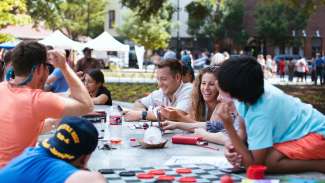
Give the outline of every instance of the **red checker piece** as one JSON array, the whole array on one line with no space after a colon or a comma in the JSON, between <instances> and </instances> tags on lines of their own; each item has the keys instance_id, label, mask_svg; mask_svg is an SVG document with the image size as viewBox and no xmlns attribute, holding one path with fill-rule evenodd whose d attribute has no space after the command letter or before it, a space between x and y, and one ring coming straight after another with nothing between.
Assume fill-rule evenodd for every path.
<instances>
[{"instance_id":1,"label":"red checker piece","mask_svg":"<svg viewBox=\"0 0 325 183\"><path fill-rule=\"evenodd\" d=\"M186 168L178 168L177 170L176 168L176 173L181 174L187 174L192 173L192 169Z\"/></svg>"},{"instance_id":2,"label":"red checker piece","mask_svg":"<svg viewBox=\"0 0 325 183\"><path fill-rule=\"evenodd\" d=\"M156 175L165 175L165 171L163 170L151 170L147 173L149 174Z\"/></svg>"},{"instance_id":3,"label":"red checker piece","mask_svg":"<svg viewBox=\"0 0 325 183\"><path fill-rule=\"evenodd\" d=\"M152 179L154 176L151 174L143 173L139 173L138 175L137 173L137 178L142 179Z\"/></svg>"},{"instance_id":4,"label":"red checker piece","mask_svg":"<svg viewBox=\"0 0 325 183\"><path fill-rule=\"evenodd\" d=\"M160 176L159 176L157 180L160 181L174 181L175 179L175 177L174 176L162 175Z\"/></svg>"},{"instance_id":5,"label":"red checker piece","mask_svg":"<svg viewBox=\"0 0 325 183\"><path fill-rule=\"evenodd\" d=\"M191 183L196 182L196 178L194 177L183 177L178 180L178 181L182 183Z\"/></svg>"}]
</instances>

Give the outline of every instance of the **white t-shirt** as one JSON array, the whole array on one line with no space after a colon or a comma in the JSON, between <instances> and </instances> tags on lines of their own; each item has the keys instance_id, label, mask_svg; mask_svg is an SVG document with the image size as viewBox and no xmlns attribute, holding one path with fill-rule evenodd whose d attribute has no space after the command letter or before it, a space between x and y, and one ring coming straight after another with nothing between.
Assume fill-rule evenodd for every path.
<instances>
[{"instance_id":1,"label":"white t-shirt","mask_svg":"<svg viewBox=\"0 0 325 183\"><path fill-rule=\"evenodd\" d=\"M192 84L190 83L181 83L181 84L174 94L173 96L174 100L171 100L165 95L161 89L153 91L152 93L145 97L140 99L140 102L148 108L154 108L163 105L163 106L167 106L174 107L188 113L190 110L191 106L191 102Z\"/></svg>"},{"instance_id":2,"label":"white t-shirt","mask_svg":"<svg viewBox=\"0 0 325 183\"><path fill-rule=\"evenodd\" d=\"M211 65L215 65L220 64L223 62L224 62L225 58L224 55L218 52L216 54L215 53L211 59Z\"/></svg>"}]
</instances>

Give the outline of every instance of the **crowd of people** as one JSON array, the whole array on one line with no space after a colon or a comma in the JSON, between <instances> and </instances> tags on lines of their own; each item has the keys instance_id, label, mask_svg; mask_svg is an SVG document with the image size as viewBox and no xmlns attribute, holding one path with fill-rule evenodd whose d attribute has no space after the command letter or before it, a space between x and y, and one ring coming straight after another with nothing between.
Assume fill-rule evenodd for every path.
<instances>
[{"instance_id":1,"label":"crowd of people","mask_svg":"<svg viewBox=\"0 0 325 183\"><path fill-rule=\"evenodd\" d=\"M212 65L201 69L198 75L194 75L192 59L189 52L184 52L179 61L173 52L169 51L159 60L155 62L155 72L159 89L146 96L135 101L134 108L124 111L124 120L131 122L141 120L162 121L163 130L181 129L202 136L204 140L225 146L225 156L234 167L247 167L258 164L266 165L269 173L290 173L310 171L317 171L325 173L325 116L310 105L302 102L297 98L288 95L265 81L265 72L274 73L274 63L269 55L263 66L261 55L258 59L250 56L239 56L220 59L222 55L217 55ZM105 182L104 177L98 173L89 171L87 167L87 163L98 142L98 133L94 125L85 119L77 117L91 112L96 104L112 105L111 92L103 85L105 81L101 63L97 60L92 58L90 49L84 49L85 57L80 60L75 67L69 64L67 57L62 53L36 42L23 41L12 51L3 75L4 81L0 83L0 98L2 105L0 112L0 182ZM37 144L37 139L42 132L57 128L55 135ZM66 87L53 90L56 81L63 79Z\"/></svg>"}]
</instances>

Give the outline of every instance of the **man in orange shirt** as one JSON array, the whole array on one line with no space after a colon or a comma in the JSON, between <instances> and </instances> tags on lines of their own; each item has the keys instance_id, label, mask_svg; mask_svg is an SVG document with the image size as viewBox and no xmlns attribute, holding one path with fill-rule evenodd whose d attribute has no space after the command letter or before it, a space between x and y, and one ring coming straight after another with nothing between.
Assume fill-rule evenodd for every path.
<instances>
[{"instance_id":1,"label":"man in orange shirt","mask_svg":"<svg viewBox=\"0 0 325 183\"><path fill-rule=\"evenodd\" d=\"M10 160L19 155L26 147L35 145L39 134L46 124L44 122L46 118L60 118L67 115L74 115L76 116L88 113L92 110L93 106L91 99L86 88L74 72L67 64L64 57L59 52L55 51L47 52L46 47L36 42L21 42L13 51L12 62L15 78L7 82L0 83L0 99L1 103L0 114L0 168L7 164ZM48 66L49 66L47 54L48 54L52 65L60 69L68 83L71 93L71 97L64 97L54 93L46 92L42 90L49 73Z\"/></svg>"}]
</instances>

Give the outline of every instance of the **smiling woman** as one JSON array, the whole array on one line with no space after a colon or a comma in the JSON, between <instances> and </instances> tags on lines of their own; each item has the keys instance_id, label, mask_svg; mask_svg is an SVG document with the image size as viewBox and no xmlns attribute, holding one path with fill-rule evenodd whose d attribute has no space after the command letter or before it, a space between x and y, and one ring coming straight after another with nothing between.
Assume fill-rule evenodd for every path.
<instances>
[{"instance_id":1,"label":"smiling woman","mask_svg":"<svg viewBox=\"0 0 325 183\"><path fill-rule=\"evenodd\" d=\"M217 98L219 93L216 85L217 77L219 66L211 66L213 67L208 67L203 69L198 76L196 80L193 88L192 99L192 116L194 120L199 121L205 121L209 120L215 108L218 103Z\"/></svg>"}]
</instances>

